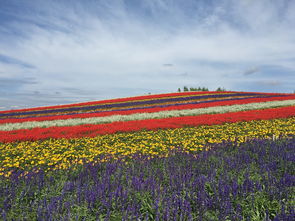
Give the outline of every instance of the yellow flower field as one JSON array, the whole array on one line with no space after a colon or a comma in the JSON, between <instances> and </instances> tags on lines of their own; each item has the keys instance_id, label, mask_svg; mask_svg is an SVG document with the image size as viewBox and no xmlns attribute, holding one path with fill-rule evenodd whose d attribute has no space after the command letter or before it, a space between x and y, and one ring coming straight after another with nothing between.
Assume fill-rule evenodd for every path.
<instances>
[{"instance_id":1,"label":"yellow flower field","mask_svg":"<svg viewBox=\"0 0 295 221\"><path fill-rule=\"evenodd\" d=\"M120 133L98 136L93 138L57 139L40 140L33 142L24 142L6 143L0 144L0 175L9 176L13 170L21 169L22 170L29 170L42 168L46 170L66 169L79 164L90 162L104 161L110 159L124 158L124 156L129 156L136 153L161 156L167 156L169 150L179 147L182 147L184 151L195 152L209 148L210 144L220 143L224 141L232 141L236 140L239 143L243 142L248 139L259 138L275 138L279 136L295 135L295 118L293 118L231 123L220 125L192 127L151 131L142 131L130 133Z\"/></svg>"}]
</instances>

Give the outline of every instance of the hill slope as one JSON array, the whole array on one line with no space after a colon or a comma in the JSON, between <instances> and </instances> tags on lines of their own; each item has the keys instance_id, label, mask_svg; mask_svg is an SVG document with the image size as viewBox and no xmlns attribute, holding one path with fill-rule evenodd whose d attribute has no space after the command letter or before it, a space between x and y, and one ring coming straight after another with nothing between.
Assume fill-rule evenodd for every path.
<instances>
[{"instance_id":1,"label":"hill slope","mask_svg":"<svg viewBox=\"0 0 295 221\"><path fill-rule=\"evenodd\" d=\"M295 134L295 94L287 94L234 92L185 92L183 93L175 93L143 96L56 106L6 111L0 112L0 137L1 157L0 173L9 174L16 169L26 170L31 168L64 169L85 162L96 162L110 158L117 159L137 153L161 156L166 156L170 150L180 146L186 151L193 152L207 149L209 144L220 143L226 141L235 141L242 142L254 138L273 138Z\"/></svg>"},{"instance_id":2,"label":"hill slope","mask_svg":"<svg viewBox=\"0 0 295 221\"><path fill-rule=\"evenodd\" d=\"M144 129L152 130L162 128L180 128L186 126L190 126L220 124L227 122L232 122L268 119L283 118L294 116L295 95L289 94L252 93L238 92L187 92L185 93L176 93L135 97L84 103L27 109L7 111L0 111L0 142L7 142L31 140L36 140L48 138L71 138L87 136L92 137L101 134L110 134L121 131L136 131Z\"/></svg>"},{"instance_id":3,"label":"hill slope","mask_svg":"<svg viewBox=\"0 0 295 221\"><path fill-rule=\"evenodd\" d=\"M4 220L168 220L294 220L294 185L295 94L280 94L233 92L187 92L134 97L75 104L6 111L0 112L0 214Z\"/></svg>"}]
</instances>

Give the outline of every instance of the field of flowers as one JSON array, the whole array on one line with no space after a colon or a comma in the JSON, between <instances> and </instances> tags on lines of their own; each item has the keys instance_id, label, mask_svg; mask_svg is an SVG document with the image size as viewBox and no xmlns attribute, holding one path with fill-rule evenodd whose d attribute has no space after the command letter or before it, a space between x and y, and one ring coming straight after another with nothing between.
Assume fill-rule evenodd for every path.
<instances>
[{"instance_id":1,"label":"field of flowers","mask_svg":"<svg viewBox=\"0 0 295 221\"><path fill-rule=\"evenodd\" d=\"M0 212L3 220L203 220L295 220L295 151L295 94L232 92L209 92L189 92L152 95L92 102L17 110L0 111Z\"/></svg>"}]
</instances>

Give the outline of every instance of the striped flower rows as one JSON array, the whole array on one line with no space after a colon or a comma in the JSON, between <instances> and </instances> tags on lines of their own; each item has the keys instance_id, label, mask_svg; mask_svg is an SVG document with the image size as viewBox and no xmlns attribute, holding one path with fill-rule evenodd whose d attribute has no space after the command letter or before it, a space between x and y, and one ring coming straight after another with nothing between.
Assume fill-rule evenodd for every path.
<instances>
[{"instance_id":1,"label":"striped flower rows","mask_svg":"<svg viewBox=\"0 0 295 221\"><path fill-rule=\"evenodd\" d=\"M295 109L295 94L281 94L229 92L188 92L136 97L57 106L5 111L0 112L0 217L4 220L174 220L246 220L294 220L294 185L292 173L294 167Z\"/></svg>"},{"instance_id":2,"label":"striped flower rows","mask_svg":"<svg viewBox=\"0 0 295 221\"><path fill-rule=\"evenodd\" d=\"M242 121L263 120L267 120L279 118L286 118L294 116L295 110L295 106L290 106L286 107L274 108L270 109L254 110L239 112L235 112L210 115L187 116L162 119L151 119L135 121L119 122L115 122L107 124L91 125L88 124L75 126L63 127L35 128L29 130L25 129L9 131L0 131L0 142L8 142L54 138L71 138L88 136L86 137L94 137L103 134L112 134L118 132L127 132L144 130L146 129L151 130L155 130L163 128L180 128L186 126L212 125L217 124L222 124L228 122L232 123Z\"/></svg>"},{"instance_id":3,"label":"striped flower rows","mask_svg":"<svg viewBox=\"0 0 295 221\"><path fill-rule=\"evenodd\" d=\"M40 107L23 109L16 110L0 111L1 114L20 113L24 113L32 111L50 110L66 108L90 106L101 104L123 103L127 102L150 100L159 100L167 98L179 97L183 97L193 95L200 95L198 96L213 94L227 94L236 93L234 92L197 92L199 93L193 92L188 92L184 93L171 93L167 94L149 95L133 97L115 99L98 101L81 103L62 105L44 107ZM285 94L276 94L272 93L274 94L266 94L270 96L287 95ZM266 95L263 93L255 93L261 95ZM239 92L240 94L244 94L243 92Z\"/></svg>"},{"instance_id":4,"label":"striped flower rows","mask_svg":"<svg viewBox=\"0 0 295 221\"><path fill-rule=\"evenodd\" d=\"M227 97L228 95L226 94L200 95L196 95L182 96L157 99L132 100L130 101L125 102L109 103L98 104L94 105L82 106L63 108L56 108L44 110L23 111L19 112L5 113L0 113L0 117L9 117L21 115L47 114L50 113L60 113L58 114L65 112L69 113L74 112L80 112L78 111L84 112L102 109L106 109L119 108L132 106L143 105L155 104L159 104L167 102L175 102L191 100L198 100L210 98ZM241 94L229 94L232 96L241 96ZM256 94L243 94L242 96L252 95L252 96Z\"/></svg>"},{"instance_id":5,"label":"striped flower rows","mask_svg":"<svg viewBox=\"0 0 295 221\"><path fill-rule=\"evenodd\" d=\"M22 129L29 129L37 127L44 127L73 126L85 124L102 124L115 122L126 121L142 120L151 119L162 119L174 117L190 116L194 116L204 114L212 114L244 111L262 109L278 107L295 105L295 100L286 100L284 101L272 101L260 103L254 103L239 105L224 106L193 109L180 110L164 111L152 113L139 113L128 115L115 115L103 117L84 118L82 119L80 118L64 120L57 120L37 122L37 121L30 122L16 123L11 123L0 125L0 131L8 131Z\"/></svg>"},{"instance_id":6,"label":"striped flower rows","mask_svg":"<svg viewBox=\"0 0 295 221\"><path fill-rule=\"evenodd\" d=\"M152 113L161 111L176 110L180 110L202 108L219 106L234 105L239 104L258 103L270 101L278 101L295 99L295 95L291 96L282 96L260 97L247 97L239 98L239 97L223 99L212 99L204 101L193 102L185 103L186 104L180 103L176 103L167 105L147 106L149 107L144 106L140 107L117 110L100 111L91 113L79 113L73 114L71 113L59 115L47 115L45 116L35 115L31 117L20 118L16 118L0 119L0 124L13 123L17 123L31 121L61 120L62 119L85 118L96 117L100 117L114 115L126 115L138 113Z\"/></svg>"},{"instance_id":7,"label":"striped flower rows","mask_svg":"<svg viewBox=\"0 0 295 221\"><path fill-rule=\"evenodd\" d=\"M209 134L217 133L214 128L222 128L225 123L236 125L234 130L241 131L240 122L245 122L246 127L252 125L245 136L250 137L257 137L252 121L259 122L263 119L266 125L274 119L278 119L281 124L286 124L282 131L269 131L265 125L262 133L258 136L284 135L293 134L294 129L295 105L295 96L290 94L245 93L237 92L189 92L187 93L179 93L138 97L85 103L85 104L68 105L20 110L4 111L0 112L0 143L1 161L9 164L2 165L6 172L11 167L29 168L26 160L30 159L31 155L41 151L36 145L49 145L49 151L35 164L36 160L29 160L29 165L35 166L40 165L53 165L49 159L56 153L65 153L66 148L74 154L78 147L85 145L83 149L91 146L88 142L84 143L83 139L98 139L102 136L108 137L110 143L106 145L96 144L90 158L83 155L74 158L67 163L67 167L83 158L92 159L101 154L109 154L113 155L114 151L118 154L129 154L128 147L122 144L123 149L111 145L116 141L118 132L124 132L123 138L145 131L155 131L153 136L157 136L157 130L168 129L181 130L185 127L203 128L203 125L208 125ZM228 132L223 139L207 140L200 143L194 143L196 148L202 147L208 142L220 142L227 139L240 139L237 133ZM77 144L64 144L60 147L47 143L58 142L63 139L76 141L82 138L82 143ZM158 146L154 144L154 151L158 154L166 152L160 148L161 145L159 141ZM139 145L136 150L145 153L146 146ZM12 159L22 159L26 161L17 161L13 167L9 163ZM12 153L9 148L17 147ZM63 160L63 154L57 158ZM136 139L132 145L138 144ZM187 146L183 142L178 145ZM95 153L95 148L101 150ZM275 128L280 128L277 123ZM196 136L201 136L199 131Z\"/></svg>"},{"instance_id":8,"label":"striped flower rows","mask_svg":"<svg viewBox=\"0 0 295 221\"><path fill-rule=\"evenodd\" d=\"M70 139L52 139L7 143L1 145L0 153L0 174L9 176L12 171L18 169L22 169L43 168L47 170L56 169L65 169L78 164L82 164L86 162L96 162L111 158L116 159L132 155L136 153L161 156L166 156L169 150L179 147L183 148L186 152L195 152L205 150L212 144L231 140L240 143L246 140L258 137L263 138L270 138L291 135L295 135L295 117L291 118L230 123L220 125L179 128L173 129L143 131L127 133L120 133L108 134L91 138L85 137Z\"/></svg>"},{"instance_id":9,"label":"striped flower rows","mask_svg":"<svg viewBox=\"0 0 295 221\"><path fill-rule=\"evenodd\" d=\"M23 118L27 117L50 116L66 114L71 114L88 113L117 110L124 110L140 108L155 107L164 107L173 105L178 104L194 104L204 102L219 100L235 99L255 97L265 97L265 95L261 95L248 93L249 94L243 93L244 94L238 93L233 93L231 94L204 95L184 96L176 97L161 99L153 100L149 99L137 101L137 100L128 102L107 104L101 104L93 106L88 106L65 108L61 108L45 110L40 110L20 112L6 113L0 113L0 118L4 119L9 117L10 118Z\"/></svg>"},{"instance_id":10,"label":"striped flower rows","mask_svg":"<svg viewBox=\"0 0 295 221\"><path fill-rule=\"evenodd\" d=\"M234 101L243 100L251 98L265 98L265 96L261 97L262 96L229 96L225 98L221 97L213 97L201 99L192 99L185 101L168 101L163 103L153 104L144 103L140 104L135 104L130 106L114 107L104 107L87 110L88 109L74 111L69 109L62 112L58 110L53 112L51 111L43 112L45 113L36 112L36 114L31 114L19 115L9 116L9 119L22 119L20 120L31 118L38 119L42 117L54 117L69 116L74 119L77 115L86 114L95 114L108 113L112 114L113 112L132 111L136 111L140 112L148 109L161 108L165 108L179 106L192 105L209 103L213 102L228 101ZM7 116L3 116L0 120L0 122L7 120ZM272 96L273 99L278 97L276 96Z\"/></svg>"}]
</instances>

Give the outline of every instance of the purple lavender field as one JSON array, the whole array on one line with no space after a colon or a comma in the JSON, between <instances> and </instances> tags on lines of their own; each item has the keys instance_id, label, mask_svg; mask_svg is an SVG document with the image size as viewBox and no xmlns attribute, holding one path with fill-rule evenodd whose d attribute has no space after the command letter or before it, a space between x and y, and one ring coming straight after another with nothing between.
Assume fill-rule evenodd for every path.
<instances>
[{"instance_id":1,"label":"purple lavender field","mask_svg":"<svg viewBox=\"0 0 295 221\"><path fill-rule=\"evenodd\" d=\"M295 192L295 136L287 139L269 140L252 140L238 146L236 143L227 143L219 144L208 151L195 155L182 152L181 147L166 158L150 158L146 156L133 156L127 162L117 161L93 165L89 164L77 170L60 171L29 173L25 178L20 176L21 171L15 172L10 179L1 178L0 197L1 219L6 220L291 220L295 220L294 202Z\"/></svg>"}]
</instances>

